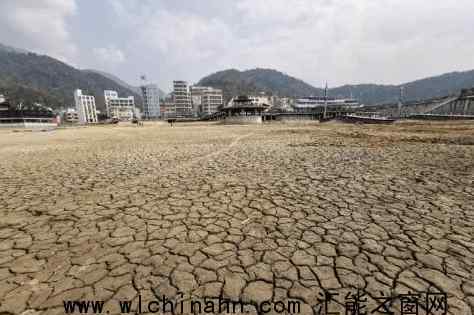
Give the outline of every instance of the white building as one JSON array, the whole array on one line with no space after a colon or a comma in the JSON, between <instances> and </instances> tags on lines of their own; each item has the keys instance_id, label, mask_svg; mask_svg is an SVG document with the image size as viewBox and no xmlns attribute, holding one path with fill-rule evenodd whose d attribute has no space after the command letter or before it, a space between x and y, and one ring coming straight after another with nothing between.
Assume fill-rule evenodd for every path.
<instances>
[{"instance_id":1,"label":"white building","mask_svg":"<svg viewBox=\"0 0 474 315\"><path fill-rule=\"evenodd\" d=\"M206 87L196 86L190 86L191 100L193 112L193 113L199 115L200 111L201 113L202 100L204 93L204 91L208 88Z\"/></svg>"},{"instance_id":2,"label":"white building","mask_svg":"<svg viewBox=\"0 0 474 315\"><path fill-rule=\"evenodd\" d=\"M222 90L210 87L194 86L191 89L192 107L194 112L201 116L209 115L217 112L219 107L223 104L223 97Z\"/></svg>"},{"instance_id":3,"label":"white building","mask_svg":"<svg viewBox=\"0 0 474 315\"><path fill-rule=\"evenodd\" d=\"M74 123L78 123L79 121L79 114L77 110L73 108L68 108L63 114L63 120L66 122Z\"/></svg>"},{"instance_id":4,"label":"white building","mask_svg":"<svg viewBox=\"0 0 474 315\"><path fill-rule=\"evenodd\" d=\"M273 97L265 94L266 93L262 92L257 95L254 95L248 96L257 104L263 105L262 104L270 105L271 108L274 104L274 102Z\"/></svg>"},{"instance_id":5,"label":"white building","mask_svg":"<svg viewBox=\"0 0 474 315\"><path fill-rule=\"evenodd\" d=\"M294 106L297 111L301 111L315 109L315 108L327 106L328 107L334 106L349 107L355 107L359 106L358 100L352 99L339 99L327 97L322 96L322 97L317 96L315 97L308 97L296 99Z\"/></svg>"},{"instance_id":6,"label":"white building","mask_svg":"<svg viewBox=\"0 0 474 315\"><path fill-rule=\"evenodd\" d=\"M95 101L95 97L90 95L86 95L82 94L82 90L76 89L74 93L75 104L77 112L78 112L79 122L82 124L97 123L98 121Z\"/></svg>"},{"instance_id":7,"label":"white building","mask_svg":"<svg viewBox=\"0 0 474 315\"><path fill-rule=\"evenodd\" d=\"M160 117L160 101L159 90L156 84L149 84L147 85L141 86L141 89L144 101L143 106L143 118L148 119L156 119Z\"/></svg>"},{"instance_id":8,"label":"white building","mask_svg":"<svg viewBox=\"0 0 474 315\"><path fill-rule=\"evenodd\" d=\"M279 108L284 111L292 111L294 110L293 105L294 107L294 101L292 98L286 97L281 97L277 99L278 106Z\"/></svg>"},{"instance_id":9,"label":"white building","mask_svg":"<svg viewBox=\"0 0 474 315\"><path fill-rule=\"evenodd\" d=\"M265 107L270 108L273 106L273 102L272 97L268 96L267 96L244 95L243 97L248 100L254 105L259 106L267 106ZM234 100L239 99L242 97L240 96L236 96L238 97L232 97L228 102L226 106L226 107L233 106L234 102Z\"/></svg>"},{"instance_id":10,"label":"white building","mask_svg":"<svg viewBox=\"0 0 474 315\"><path fill-rule=\"evenodd\" d=\"M193 111L188 85L186 81L173 81L173 100L175 107L177 117L178 116L193 116Z\"/></svg>"},{"instance_id":11,"label":"white building","mask_svg":"<svg viewBox=\"0 0 474 315\"><path fill-rule=\"evenodd\" d=\"M105 103L106 107L107 115L109 118L113 118L121 120L133 120L135 113L135 105L133 96L123 97L119 97L117 92L112 90L104 90Z\"/></svg>"},{"instance_id":12,"label":"white building","mask_svg":"<svg viewBox=\"0 0 474 315\"><path fill-rule=\"evenodd\" d=\"M254 104L260 106L266 105L270 108L272 107L274 102L272 96L268 96L263 93L258 94L260 95L245 95L245 98L249 100ZM234 99L238 98L240 97L234 97L227 102L227 106L232 106Z\"/></svg>"}]
</instances>

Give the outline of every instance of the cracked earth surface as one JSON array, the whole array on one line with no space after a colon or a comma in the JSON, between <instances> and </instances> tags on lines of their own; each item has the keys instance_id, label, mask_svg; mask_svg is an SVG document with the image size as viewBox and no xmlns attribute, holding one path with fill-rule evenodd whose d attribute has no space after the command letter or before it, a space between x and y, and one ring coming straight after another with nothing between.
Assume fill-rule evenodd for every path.
<instances>
[{"instance_id":1,"label":"cracked earth surface","mask_svg":"<svg viewBox=\"0 0 474 315\"><path fill-rule=\"evenodd\" d=\"M367 291L369 307L380 292L400 294L411 292L443 291L448 294L449 314L471 314L474 307L474 124L456 122L449 125L441 123L411 123L388 126L357 126L337 124L306 125L278 124L255 126L192 125L129 127L96 127L33 133L0 132L0 314L64 314L62 300L81 299L106 300L112 314L119 313L112 302L122 299L152 299L163 294L171 298L181 292L196 299L222 297L245 302L249 314L257 314L256 303L263 300L284 301L293 300L302 302L301 314L312 314L322 291L329 290L339 293L338 302L332 305L332 311L342 312L345 294L357 288Z\"/></svg>"}]
</instances>

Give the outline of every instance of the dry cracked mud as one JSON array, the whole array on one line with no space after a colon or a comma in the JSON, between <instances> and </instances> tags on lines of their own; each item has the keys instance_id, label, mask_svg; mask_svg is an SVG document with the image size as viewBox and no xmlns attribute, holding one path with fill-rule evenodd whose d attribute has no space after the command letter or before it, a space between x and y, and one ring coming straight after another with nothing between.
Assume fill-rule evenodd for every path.
<instances>
[{"instance_id":1,"label":"dry cracked mud","mask_svg":"<svg viewBox=\"0 0 474 315\"><path fill-rule=\"evenodd\" d=\"M368 313L377 306L376 297L420 292L447 292L450 314L473 314L474 304L474 124L464 122L420 123L380 126L271 124L259 126L228 126L205 124L150 125L140 128L125 126L94 127L29 133L0 132L0 314L64 314L63 300L86 299L105 300L110 314L119 314L115 301L122 299L150 300L162 295L186 300L223 297L244 303L249 314L258 314L257 303L265 300L301 302L301 314L317 314L323 292L339 293L330 304L331 312L344 313L346 295L358 289L366 291ZM394 314L400 314L396 307L401 301L394 299Z\"/></svg>"}]
</instances>

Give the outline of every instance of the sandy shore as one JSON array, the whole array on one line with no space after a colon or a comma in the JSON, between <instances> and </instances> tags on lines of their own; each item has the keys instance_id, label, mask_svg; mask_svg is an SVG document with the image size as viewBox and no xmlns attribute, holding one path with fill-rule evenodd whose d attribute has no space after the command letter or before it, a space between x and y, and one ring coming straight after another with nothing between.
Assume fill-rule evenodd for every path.
<instances>
[{"instance_id":1,"label":"sandy shore","mask_svg":"<svg viewBox=\"0 0 474 315\"><path fill-rule=\"evenodd\" d=\"M358 126L333 123L316 125L272 124L257 126L230 126L198 124L93 127L42 132L24 132L0 131L0 314L64 314L63 300L80 299L105 300L111 315L119 313L113 301L124 299L137 300L140 293L147 301L162 295L175 298L180 291L197 299L223 297L243 302L250 314L257 314L257 303L264 301L301 301L301 314L314 314L325 289L339 294L331 304L331 311L343 314L347 293L359 287L367 293L367 312L377 307L376 297L419 292L421 306L426 302L424 292L447 292L450 314L471 314L474 304L474 122L439 123L411 122L385 126ZM393 306L395 314L400 314L400 301L397 297Z\"/></svg>"}]
</instances>

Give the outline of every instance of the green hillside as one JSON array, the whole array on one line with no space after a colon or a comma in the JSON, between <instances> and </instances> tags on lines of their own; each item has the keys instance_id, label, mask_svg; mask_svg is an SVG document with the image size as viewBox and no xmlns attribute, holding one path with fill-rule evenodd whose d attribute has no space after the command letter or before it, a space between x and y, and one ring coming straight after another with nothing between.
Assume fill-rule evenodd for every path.
<instances>
[{"instance_id":1,"label":"green hillside","mask_svg":"<svg viewBox=\"0 0 474 315\"><path fill-rule=\"evenodd\" d=\"M103 91L106 89L116 90L121 95L127 96L131 95L135 96L137 105L141 106L141 97L136 93L124 87L112 80L98 73L94 73L89 71L81 71L51 57L32 53L22 53L0 48L0 94L6 94L12 103L24 102L29 103L41 101L54 108L72 106L74 103L73 96L73 92L77 87L96 96L96 101L98 109L104 109L104 104Z\"/></svg>"},{"instance_id":2,"label":"green hillside","mask_svg":"<svg viewBox=\"0 0 474 315\"><path fill-rule=\"evenodd\" d=\"M399 85L378 85L374 84L346 85L339 87L329 89L328 94L335 97L348 97L352 96L359 99L362 103L369 104L391 103L398 100L400 93L400 88L403 87L406 101L426 99L458 93L461 89L474 87L474 70L463 72L455 72L419 80ZM200 80L198 84L210 86L223 89L226 100L235 95L262 92L284 96L298 97L324 94L324 90L310 85L303 81L278 71L269 69L256 69L241 71L231 69L212 74Z\"/></svg>"}]
</instances>

